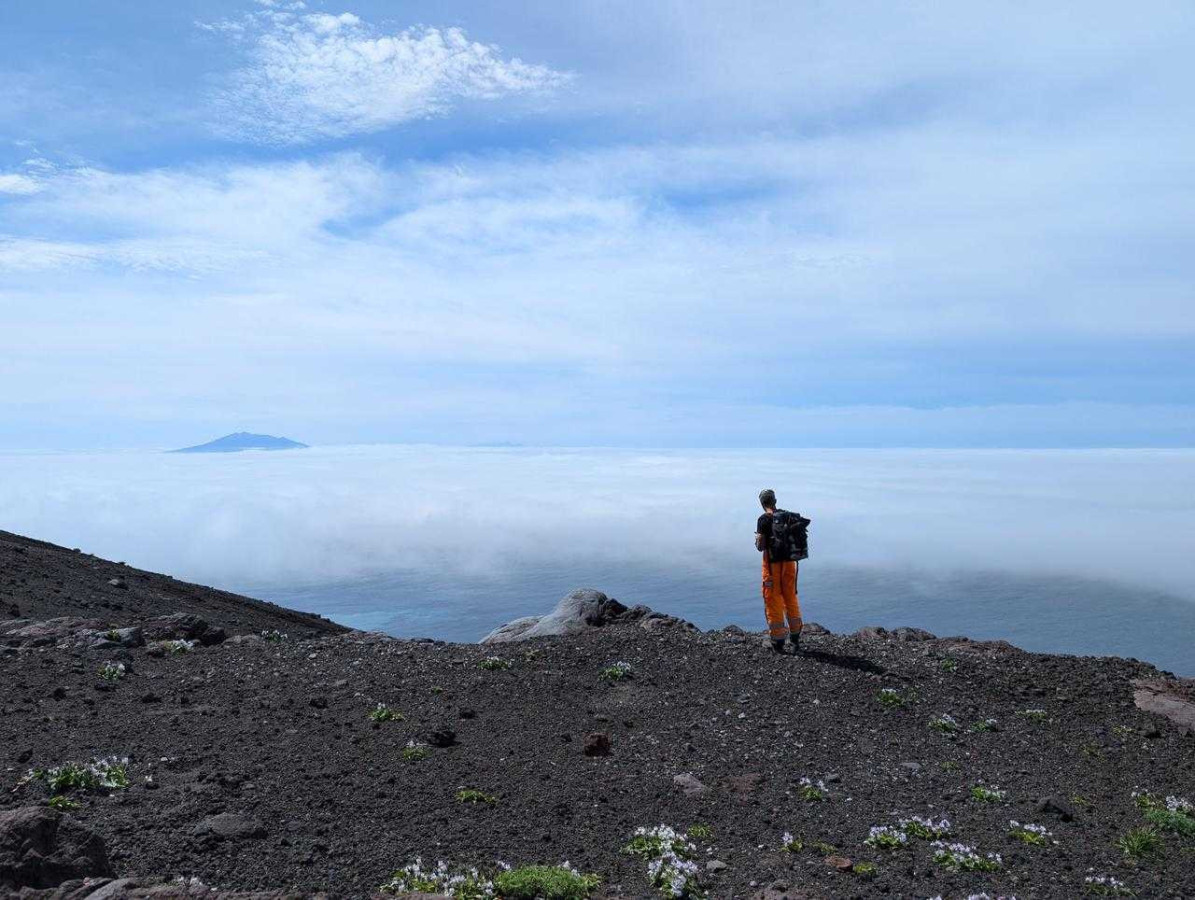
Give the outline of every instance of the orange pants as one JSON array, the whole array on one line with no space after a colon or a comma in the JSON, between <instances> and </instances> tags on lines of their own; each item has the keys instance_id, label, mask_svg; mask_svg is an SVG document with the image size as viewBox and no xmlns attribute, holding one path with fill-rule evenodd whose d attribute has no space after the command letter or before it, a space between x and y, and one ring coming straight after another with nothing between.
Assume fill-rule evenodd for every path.
<instances>
[{"instance_id":1,"label":"orange pants","mask_svg":"<svg viewBox=\"0 0 1195 900\"><path fill-rule=\"evenodd\" d=\"M794 561L770 563L765 554L762 565L762 593L769 633L772 640L782 640L790 634L799 634L802 628L802 621L797 591L798 563ZM787 615L787 629L784 623Z\"/></svg>"}]
</instances>

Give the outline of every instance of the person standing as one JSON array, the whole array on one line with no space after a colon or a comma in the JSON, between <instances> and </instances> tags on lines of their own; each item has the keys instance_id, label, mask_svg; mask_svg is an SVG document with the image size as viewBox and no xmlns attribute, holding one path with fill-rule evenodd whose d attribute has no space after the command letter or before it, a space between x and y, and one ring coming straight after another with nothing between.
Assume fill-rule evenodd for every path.
<instances>
[{"instance_id":1,"label":"person standing","mask_svg":"<svg viewBox=\"0 0 1195 900\"><path fill-rule=\"evenodd\" d=\"M798 568L799 560L808 557L807 530L810 520L796 513L778 509L775 492L770 488L759 493L759 500L765 512L758 517L755 538L756 549L762 553L762 592L766 617L772 648L778 653L784 653L786 637L791 643L794 653L799 652L799 643L802 621L797 589Z\"/></svg>"}]
</instances>

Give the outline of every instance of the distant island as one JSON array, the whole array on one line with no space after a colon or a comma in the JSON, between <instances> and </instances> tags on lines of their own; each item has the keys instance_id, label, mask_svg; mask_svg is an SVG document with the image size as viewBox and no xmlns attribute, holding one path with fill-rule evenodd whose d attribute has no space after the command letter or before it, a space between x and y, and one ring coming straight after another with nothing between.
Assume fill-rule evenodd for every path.
<instances>
[{"instance_id":1,"label":"distant island","mask_svg":"<svg viewBox=\"0 0 1195 900\"><path fill-rule=\"evenodd\" d=\"M308 445L282 437L244 432L237 432L199 445L168 451L174 453L219 453L238 452L246 450L285 450L306 448Z\"/></svg>"}]
</instances>

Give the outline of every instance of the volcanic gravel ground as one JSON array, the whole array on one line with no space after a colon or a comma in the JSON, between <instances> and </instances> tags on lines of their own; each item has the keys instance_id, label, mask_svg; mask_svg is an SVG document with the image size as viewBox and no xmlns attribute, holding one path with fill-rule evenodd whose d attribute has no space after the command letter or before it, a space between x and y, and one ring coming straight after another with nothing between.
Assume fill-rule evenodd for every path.
<instances>
[{"instance_id":1,"label":"volcanic gravel ground","mask_svg":"<svg viewBox=\"0 0 1195 900\"><path fill-rule=\"evenodd\" d=\"M1130 865L1113 841L1143 821L1130 795L1137 788L1195 798L1195 739L1132 705L1130 679L1159 673L1138 661L1033 655L1002 645L951 639L915 642L826 635L806 638L804 656L774 656L752 635L616 626L573 637L487 647L389 639L360 633L270 642L253 637L160 658L125 649L129 675L111 686L96 675L106 657L93 651L29 648L0 655L1 809L46 801L40 782L13 789L28 768L105 756L129 756L130 789L83 796L75 816L105 838L118 873L195 876L226 889L282 888L366 896L414 857L485 866L566 860L603 878L603 896L652 897L643 861L620 853L637 825L710 826L713 837L695 841L711 898L766 896L960 898L972 894L1072 898L1083 896L1085 875L1114 875L1141 897L1195 898L1195 854L1190 843L1168 834L1158 858ZM869 829L913 814L951 819L954 839L1004 856L996 873L950 874L936 867L923 840L887 853L864 845ZM815 841L879 868L874 880L832 869ZM1045 825L1058 843L1032 848L1009 837L1009 820ZM437 731L454 731L457 742L410 763L401 751ZM236 815L230 838L204 832L201 821L222 812ZM583 755L587 735L600 730L612 738L609 757ZM1073 822L1034 810L1047 795L1074 807ZM825 781L829 796L822 802L801 800L801 777ZM947 712L965 727L953 738L927 727L929 720ZM462 786L493 794L497 803L470 805L453 799ZM615 660L630 663L634 676L614 684L598 677ZM974 801L969 790L980 782L1007 792L1003 802ZM374 724L369 714L380 702L403 714L403 720ZM673 781L689 772L708 790L690 797ZM780 850L784 831L804 838L807 849L791 855ZM877 698L886 686L913 700L888 709ZM998 731L971 732L968 725L991 717ZM491 671L481 665L492 654L511 665ZM1032 707L1047 711L1041 723L1018 713ZM727 867L705 873L712 859Z\"/></svg>"},{"instance_id":2,"label":"volcanic gravel ground","mask_svg":"<svg viewBox=\"0 0 1195 900\"><path fill-rule=\"evenodd\" d=\"M345 628L324 618L239 595L181 581L8 532L0 531L0 623L17 618L43 620L58 617L102 618L112 626L134 625L141 618L174 613L195 614L230 633L282 630L294 636L344 632Z\"/></svg>"}]
</instances>

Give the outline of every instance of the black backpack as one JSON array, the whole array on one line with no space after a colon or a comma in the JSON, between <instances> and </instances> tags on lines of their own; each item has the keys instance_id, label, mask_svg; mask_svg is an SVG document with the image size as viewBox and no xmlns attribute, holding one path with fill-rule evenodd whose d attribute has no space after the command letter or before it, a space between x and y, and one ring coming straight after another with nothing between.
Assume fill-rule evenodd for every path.
<instances>
[{"instance_id":1,"label":"black backpack","mask_svg":"<svg viewBox=\"0 0 1195 900\"><path fill-rule=\"evenodd\" d=\"M770 562L797 561L808 557L808 530L811 520L793 512L777 509L772 517L771 539L768 548Z\"/></svg>"}]
</instances>

